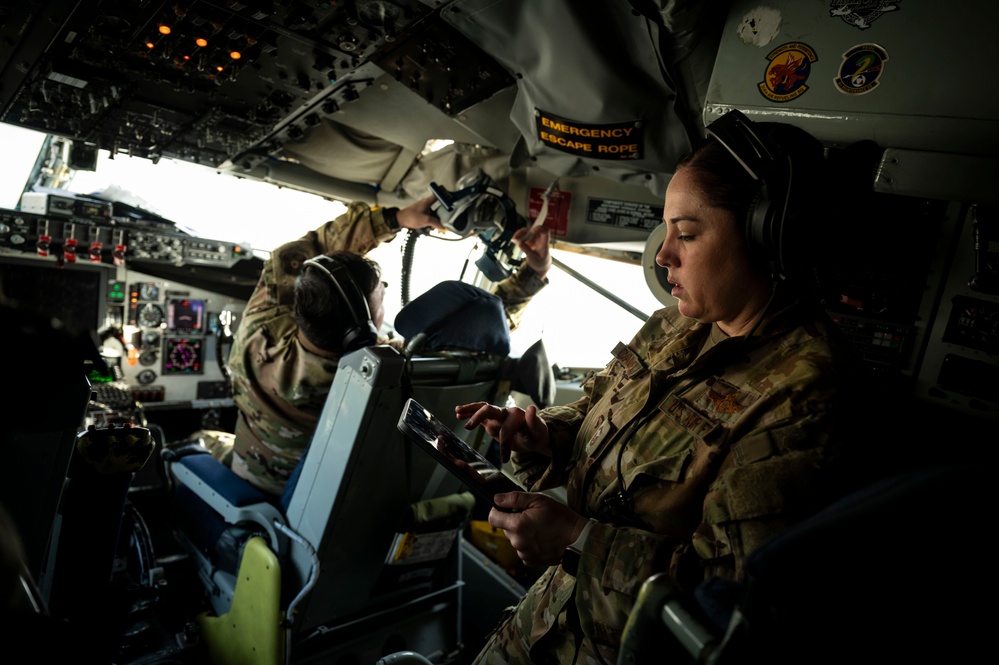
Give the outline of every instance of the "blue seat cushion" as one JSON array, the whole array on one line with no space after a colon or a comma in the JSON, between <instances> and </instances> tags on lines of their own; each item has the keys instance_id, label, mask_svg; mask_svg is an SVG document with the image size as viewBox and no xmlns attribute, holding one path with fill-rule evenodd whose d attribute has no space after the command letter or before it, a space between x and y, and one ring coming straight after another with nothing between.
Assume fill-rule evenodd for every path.
<instances>
[{"instance_id":1,"label":"blue seat cushion","mask_svg":"<svg viewBox=\"0 0 999 665\"><path fill-rule=\"evenodd\" d=\"M258 503L270 502L270 498L238 476L230 469L208 454L185 455L177 462L194 473L228 502L236 507L242 507Z\"/></svg>"}]
</instances>

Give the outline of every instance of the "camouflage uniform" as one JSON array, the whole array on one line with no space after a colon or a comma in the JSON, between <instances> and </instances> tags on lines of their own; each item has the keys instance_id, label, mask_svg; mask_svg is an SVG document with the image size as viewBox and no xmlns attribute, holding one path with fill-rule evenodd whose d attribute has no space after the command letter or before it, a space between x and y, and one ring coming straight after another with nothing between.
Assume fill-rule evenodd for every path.
<instances>
[{"instance_id":1,"label":"camouflage uniform","mask_svg":"<svg viewBox=\"0 0 999 665\"><path fill-rule=\"evenodd\" d=\"M234 401L239 410L231 461L232 470L265 492L279 495L311 438L337 369L339 357L332 353L324 357L308 351L300 342L294 312L294 283L304 261L317 255L342 250L364 254L383 242L391 240L396 233L386 225L381 209L354 202L345 214L298 239L276 249L265 263L259 282L249 300L234 338L229 358L232 375ZM495 286L495 292L503 298L511 330L518 325L522 309L547 282L525 264L515 274ZM214 456L226 462L228 451L225 445L212 450Z\"/></svg>"},{"instance_id":2,"label":"camouflage uniform","mask_svg":"<svg viewBox=\"0 0 999 665\"><path fill-rule=\"evenodd\" d=\"M641 583L655 572L667 571L689 591L710 575L742 580L742 558L764 540L825 505L836 493L834 421L841 413L841 381L855 367L842 360L835 326L819 308L797 303L770 316L741 349L742 337L728 338L716 327L684 318L674 306L657 311L627 346L619 343L607 368L584 381L584 397L573 404L547 408L540 413L548 425L553 456L514 454L515 475L533 491L566 485L568 504L580 514L595 520L575 562L571 554L542 574L516 608L510 609L478 657L477 663L616 663L621 633ZM622 478L628 496L621 501Z\"/></svg>"}]
</instances>

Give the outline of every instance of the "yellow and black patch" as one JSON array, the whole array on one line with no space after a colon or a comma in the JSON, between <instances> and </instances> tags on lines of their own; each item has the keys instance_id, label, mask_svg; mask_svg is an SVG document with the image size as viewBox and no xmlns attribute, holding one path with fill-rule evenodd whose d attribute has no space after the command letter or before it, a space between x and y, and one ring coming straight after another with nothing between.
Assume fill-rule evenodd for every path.
<instances>
[{"instance_id":1,"label":"yellow and black patch","mask_svg":"<svg viewBox=\"0 0 999 665\"><path fill-rule=\"evenodd\" d=\"M642 123L638 121L606 124L596 124L582 123L562 118L538 109L535 114L537 135L538 139L547 146L563 152L593 159L618 160L636 160L643 158L644 148L644 135Z\"/></svg>"}]
</instances>

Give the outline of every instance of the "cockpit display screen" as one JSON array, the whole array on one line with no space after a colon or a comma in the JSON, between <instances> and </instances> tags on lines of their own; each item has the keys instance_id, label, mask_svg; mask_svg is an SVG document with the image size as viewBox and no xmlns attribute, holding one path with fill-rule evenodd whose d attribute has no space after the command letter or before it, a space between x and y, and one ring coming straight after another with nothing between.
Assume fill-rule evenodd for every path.
<instances>
[{"instance_id":1,"label":"cockpit display screen","mask_svg":"<svg viewBox=\"0 0 999 665\"><path fill-rule=\"evenodd\" d=\"M169 330L182 333L195 333L203 331L204 323L205 302L201 300L175 298L168 301L167 326Z\"/></svg>"},{"instance_id":2,"label":"cockpit display screen","mask_svg":"<svg viewBox=\"0 0 999 665\"><path fill-rule=\"evenodd\" d=\"M202 340L182 337L166 338L164 352L162 373L166 375L189 374L200 374L204 373Z\"/></svg>"}]
</instances>

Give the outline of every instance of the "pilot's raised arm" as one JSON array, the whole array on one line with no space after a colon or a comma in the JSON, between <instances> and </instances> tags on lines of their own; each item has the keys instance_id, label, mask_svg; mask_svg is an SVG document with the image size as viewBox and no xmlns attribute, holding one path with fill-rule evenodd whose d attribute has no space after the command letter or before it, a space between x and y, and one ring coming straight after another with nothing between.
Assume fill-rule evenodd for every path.
<instances>
[{"instance_id":1,"label":"pilot's raised arm","mask_svg":"<svg viewBox=\"0 0 999 665\"><path fill-rule=\"evenodd\" d=\"M442 228L429 212L432 195L402 209L374 207L358 202L351 203L343 215L275 249L266 262L237 329L229 357L235 402L239 411L232 448L218 447L212 453L231 466L234 472L271 495L280 495L309 442L335 376L339 357L344 353L385 340L377 336L384 318L385 287L379 265L364 255L383 242L392 240L401 229Z\"/></svg>"},{"instance_id":2,"label":"pilot's raised arm","mask_svg":"<svg viewBox=\"0 0 999 665\"><path fill-rule=\"evenodd\" d=\"M519 229L512 237L524 255L524 262L515 273L495 285L493 291L503 300L509 327L512 332L519 326L523 312L532 297L548 284L547 275L551 267L550 236L547 227L542 226Z\"/></svg>"},{"instance_id":3,"label":"pilot's raised arm","mask_svg":"<svg viewBox=\"0 0 999 665\"><path fill-rule=\"evenodd\" d=\"M431 214L432 194L401 209L352 202L343 215L275 249L267 261L235 334L229 358L235 404L239 412L232 446L215 446L214 455L231 466L234 472L271 495L280 495L309 442L335 376L340 355L367 346L391 341L378 335L385 317L385 286L378 264L364 256L375 247L394 238L401 230L443 229L438 219ZM495 286L513 327L530 298L547 284L546 275L551 264L547 233L542 229L530 234L522 233L516 238L526 258L517 272ZM404 341L396 339L390 343L400 348Z\"/></svg>"},{"instance_id":4,"label":"pilot's raised arm","mask_svg":"<svg viewBox=\"0 0 999 665\"><path fill-rule=\"evenodd\" d=\"M295 282L306 260L320 255L347 252L363 256L382 243L390 241L402 230L427 228L442 229L441 225L429 211L434 198L431 194L403 209L374 206L361 202L350 202L345 213L296 239L281 245L273 251L262 272L261 279L252 297L247 309L257 306L294 305Z\"/></svg>"}]
</instances>

